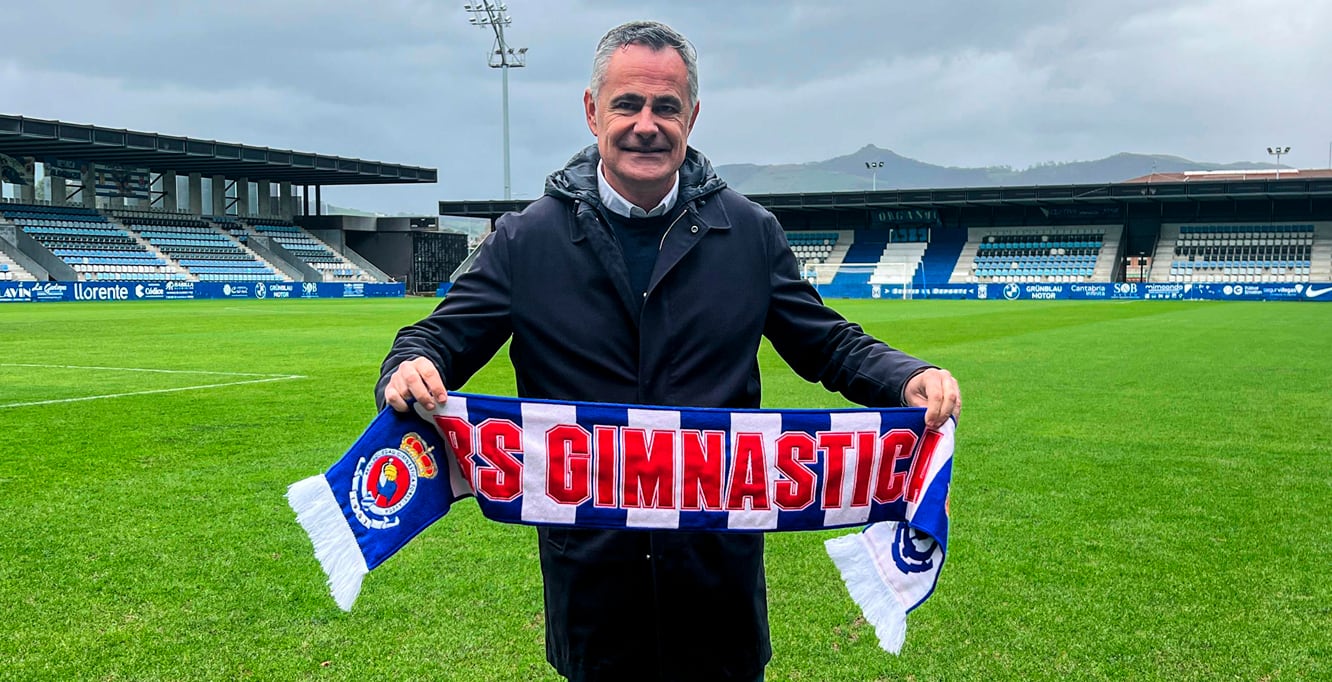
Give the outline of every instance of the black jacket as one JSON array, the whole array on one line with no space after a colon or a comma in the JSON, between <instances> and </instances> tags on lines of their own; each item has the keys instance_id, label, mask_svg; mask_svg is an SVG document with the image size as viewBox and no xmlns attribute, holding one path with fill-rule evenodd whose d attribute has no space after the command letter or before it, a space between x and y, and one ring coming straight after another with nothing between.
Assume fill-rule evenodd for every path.
<instances>
[{"instance_id":1,"label":"black jacket","mask_svg":"<svg viewBox=\"0 0 1332 682\"><path fill-rule=\"evenodd\" d=\"M509 338L519 397L699 407L760 407L759 341L764 335L798 374L866 406L897 406L907 379L929 366L873 338L826 306L799 272L780 225L770 213L724 185L703 156L690 148L681 170L680 193L645 296L632 293L623 257L602 213L596 178L598 153L592 145L547 179L546 194L519 213L502 216L467 274L459 278L439 307L426 319L400 331L385 362L377 396L398 364L417 355L434 361L450 389L460 388ZM761 534L739 534L541 529L539 535L545 595L548 660L571 680L723 680L756 678L770 657Z\"/></svg>"}]
</instances>

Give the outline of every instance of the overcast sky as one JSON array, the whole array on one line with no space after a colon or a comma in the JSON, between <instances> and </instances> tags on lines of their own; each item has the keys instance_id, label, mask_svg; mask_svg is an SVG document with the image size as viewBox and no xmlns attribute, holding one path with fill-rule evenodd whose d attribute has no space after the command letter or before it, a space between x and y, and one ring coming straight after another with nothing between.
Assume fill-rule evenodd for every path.
<instances>
[{"instance_id":1,"label":"overcast sky","mask_svg":"<svg viewBox=\"0 0 1332 682\"><path fill-rule=\"evenodd\" d=\"M580 103L596 41L612 25L641 17L665 21L690 38L700 53L701 115L690 141L715 163L799 163L848 154L869 143L930 163L959 166L1012 165L1097 159L1122 151L1171 154L1202 162L1268 161L1267 146L1290 145L1282 163L1299 168L1327 168L1332 132L1332 2L1122 0L1078 2L1066 0L914 2L879 0L660 2L509 0L509 44L528 48L529 66L509 71L513 196L536 197L546 175L591 141ZM369 210L432 214L438 199L498 198L503 195L500 71L485 66L494 34L469 24L464 0L62 1L3 1L4 42L0 57L0 112L439 168L438 185L327 189L324 200Z\"/></svg>"}]
</instances>

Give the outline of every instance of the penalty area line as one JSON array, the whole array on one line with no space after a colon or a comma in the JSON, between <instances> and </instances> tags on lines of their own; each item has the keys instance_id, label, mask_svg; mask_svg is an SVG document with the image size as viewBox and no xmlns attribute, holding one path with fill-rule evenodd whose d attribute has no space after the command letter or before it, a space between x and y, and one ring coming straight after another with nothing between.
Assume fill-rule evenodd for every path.
<instances>
[{"instance_id":1,"label":"penalty area line","mask_svg":"<svg viewBox=\"0 0 1332 682\"><path fill-rule=\"evenodd\" d=\"M157 389L111 394L15 403L5 404L0 404L0 409L68 403L142 395L169 393L241 385L293 380L307 378L300 375L267 375L266 378L192 386Z\"/></svg>"},{"instance_id":2,"label":"penalty area line","mask_svg":"<svg viewBox=\"0 0 1332 682\"><path fill-rule=\"evenodd\" d=\"M190 374L230 376L285 378L306 378L302 376L294 375L197 370L183 370L143 368L89 366L50 364L18 363L0 363L0 367L16 367L58 369L68 369L156 373L177 374Z\"/></svg>"}]
</instances>

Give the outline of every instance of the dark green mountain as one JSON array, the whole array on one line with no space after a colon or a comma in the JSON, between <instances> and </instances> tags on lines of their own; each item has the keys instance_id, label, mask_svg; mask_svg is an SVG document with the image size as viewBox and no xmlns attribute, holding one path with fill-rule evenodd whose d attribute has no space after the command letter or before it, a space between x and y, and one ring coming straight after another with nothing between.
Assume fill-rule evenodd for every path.
<instances>
[{"instance_id":1,"label":"dark green mountain","mask_svg":"<svg viewBox=\"0 0 1332 682\"><path fill-rule=\"evenodd\" d=\"M1222 163L1195 162L1175 156L1122 153L1098 160L1040 164L1021 170L1005 166L964 168L939 166L901 156L891 151L868 145L854 153L818 162L773 165L731 164L718 166L717 171L732 187L743 193L754 194L849 191L871 190L874 177L865 162L883 161L883 166L877 169L877 189L906 189L1069 184L1091 184L1119 182L1156 172L1161 173L1206 170L1274 168L1275 164L1254 162Z\"/></svg>"}]
</instances>

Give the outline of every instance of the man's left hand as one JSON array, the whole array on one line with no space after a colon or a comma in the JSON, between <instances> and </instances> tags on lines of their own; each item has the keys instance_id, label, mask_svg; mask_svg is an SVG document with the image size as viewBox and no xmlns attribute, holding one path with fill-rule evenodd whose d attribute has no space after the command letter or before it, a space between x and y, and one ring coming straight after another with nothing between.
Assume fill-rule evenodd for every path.
<instances>
[{"instance_id":1,"label":"man's left hand","mask_svg":"<svg viewBox=\"0 0 1332 682\"><path fill-rule=\"evenodd\" d=\"M908 406L926 408L925 422L927 429L940 429L950 416L955 417L959 415L962 403L958 382L947 370L931 368L919 373L908 382L904 394Z\"/></svg>"}]
</instances>

